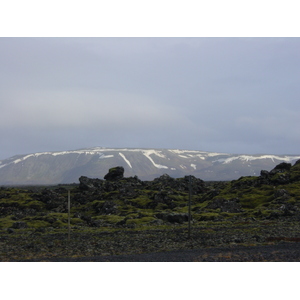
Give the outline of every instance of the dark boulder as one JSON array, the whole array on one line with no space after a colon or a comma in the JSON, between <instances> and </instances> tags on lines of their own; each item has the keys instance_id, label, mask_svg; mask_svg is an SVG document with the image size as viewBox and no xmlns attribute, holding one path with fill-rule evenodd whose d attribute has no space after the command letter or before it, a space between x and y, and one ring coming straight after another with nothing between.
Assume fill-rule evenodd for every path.
<instances>
[{"instance_id":1,"label":"dark boulder","mask_svg":"<svg viewBox=\"0 0 300 300\"><path fill-rule=\"evenodd\" d=\"M98 189L102 187L103 181L103 180L95 178L97 179L95 179L89 178L85 176L81 176L79 179L80 184L79 186L80 190L89 190Z\"/></svg>"},{"instance_id":2,"label":"dark boulder","mask_svg":"<svg viewBox=\"0 0 300 300\"><path fill-rule=\"evenodd\" d=\"M10 228L8 228L7 231L7 233L11 234L15 232L14 229Z\"/></svg>"},{"instance_id":3,"label":"dark boulder","mask_svg":"<svg viewBox=\"0 0 300 300\"><path fill-rule=\"evenodd\" d=\"M167 174L163 174L163 175L159 177L154 179L152 183L153 188L161 190L175 190L181 192L189 192L190 186L191 184L191 191L193 195L195 195L207 191L207 188L204 181L200 179L193 176L186 176L183 178L176 178L176 179L171 177Z\"/></svg>"},{"instance_id":4,"label":"dark boulder","mask_svg":"<svg viewBox=\"0 0 300 300\"><path fill-rule=\"evenodd\" d=\"M277 173L281 173L285 172L290 171L290 170L292 166L290 163L287 163L283 162L279 164L278 164L275 168L270 171L270 174L273 175Z\"/></svg>"},{"instance_id":5,"label":"dark boulder","mask_svg":"<svg viewBox=\"0 0 300 300\"><path fill-rule=\"evenodd\" d=\"M270 174L269 173L267 170L261 170L260 175L262 178L269 178Z\"/></svg>"},{"instance_id":6,"label":"dark boulder","mask_svg":"<svg viewBox=\"0 0 300 300\"><path fill-rule=\"evenodd\" d=\"M164 174L159 177L154 179L154 182L166 183L169 184L175 181L176 180L167 174Z\"/></svg>"},{"instance_id":7,"label":"dark boulder","mask_svg":"<svg viewBox=\"0 0 300 300\"><path fill-rule=\"evenodd\" d=\"M26 222L25 222L20 221L18 222L13 223L12 228L16 229L20 229L27 228L28 226Z\"/></svg>"},{"instance_id":8,"label":"dark boulder","mask_svg":"<svg viewBox=\"0 0 300 300\"><path fill-rule=\"evenodd\" d=\"M174 223L178 223L181 224L188 221L188 214L186 213L160 213L156 214L156 216L157 218L162 220L166 222Z\"/></svg>"},{"instance_id":9,"label":"dark boulder","mask_svg":"<svg viewBox=\"0 0 300 300\"><path fill-rule=\"evenodd\" d=\"M124 177L124 168L121 166L116 166L118 167L110 168L108 173L104 176L104 179L109 181L113 181L121 179Z\"/></svg>"}]
</instances>

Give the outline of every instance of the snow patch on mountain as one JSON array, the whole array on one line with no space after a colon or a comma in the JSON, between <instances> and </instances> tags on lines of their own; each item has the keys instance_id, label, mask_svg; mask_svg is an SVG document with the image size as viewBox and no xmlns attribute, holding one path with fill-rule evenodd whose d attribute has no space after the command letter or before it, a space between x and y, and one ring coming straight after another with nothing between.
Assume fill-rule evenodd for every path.
<instances>
[{"instance_id":1,"label":"snow patch on mountain","mask_svg":"<svg viewBox=\"0 0 300 300\"><path fill-rule=\"evenodd\" d=\"M10 164L2 164L4 165L0 165L0 169L8 165Z\"/></svg>"},{"instance_id":2,"label":"snow patch on mountain","mask_svg":"<svg viewBox=\"0 0 300 300\"><path fill-rule=\"evenodd\" d=\"M119 153L119 154L124 160L128 165L131 169L132 167L132 166L130 162L125 156L125 155L120 152Z\"/></svg>"},{"instance_id":3,"label":"snow patch on mountain","mask_svg":"<svg viewBox=\"0 0 300 300\"><path fill-rule=\"evenodd\" d=\"M206 158L206 157L200 154L195 156L202 160L205 160Z\"/></svg>"},{"instance_id":4,"label":"snow patch on mountain","mask_svg":"<svg viewBox=\"0 0 300 300\"><path fill-rule=\"evenodd\" d=\"M212 162L220 162L224 164L227 164L232 162L235 160L239 160L248 162L249 161L265 159L270 159L274 162L276 161L274 160L281 161L290 162L297 159L300 159L300 156L285 156L267 155L256 156L246 155L238 155L240 156L235 156L227 158L221 158L214 161Z\"/></svg>"},{"instance_id":5,"label":"snow patch on mountain","mask_svg":"<svg viewBox=\"0 0 300 300\"><path fill-rule=\"evenodd\" d=\"M190 158L188 156L180 155L177 156L184 158Z\"/></svg>"},{"instance_id":6,"label":"snow patch on mountain","mask_svg":"<svg viewBox=\"0 0 300 300\"><path fill-rule=\"evenodd\" d=\"M223 155L229 156L230 154L225 153L209 152L193 150L183 150L175 149L173 150L167 150L170 152L176 154L181 157L184 158L195 158L197 157L203 160L204 160L208 157L211 157Z\"/></svg>"},{"instance_id":7,"label":"snow patch on mountain","mask_svg":"<svg viewBox=\"0 0 300 300\"><path fill-rule=\"evenodd\" d=\"M160 153L156 150L142 150L143 155L147 157L156 168L163 169L168 169L168 167L163 165L157 164L156 164L150 156L152 154L154 154L160 157L165 158L165 155L164 155Z\"/></svg>"},{"instance_id":8,"label":"snow patch on mountain","mask_svg":"<svg viewBox=\"0 0 300 300\"><path fill-rule=\"evenodd\" d=\"M115 156L113 155L106 155L98 150L94 151L95 150L90 151L92 150L86 151L88 150L76 150L72 151L68 151L52 152L43 152L31 154L26 155L20 158L13 160L8 163L1 165L0 163L0 169L11 164L16 164L24 161L31 157L38 157L44 155L49 155L56 156L70 154L75 154L82 155L80 154L89 155L93 155L97 154L99 155L99 159L110 158Z\"/></svg>"},{"instance_id":9,"label":"snow patch on mountain","mask_svg":"<svg viewBox=\"0 0 300 300\"><path fill-rule=\"evenodd\" d=\"M231 154L223 153L218 153L210 152L212 153L207 153L207 154L208 157L212 157L216 156L223 155L229 156Z\"/></svg>"}]
</instances>

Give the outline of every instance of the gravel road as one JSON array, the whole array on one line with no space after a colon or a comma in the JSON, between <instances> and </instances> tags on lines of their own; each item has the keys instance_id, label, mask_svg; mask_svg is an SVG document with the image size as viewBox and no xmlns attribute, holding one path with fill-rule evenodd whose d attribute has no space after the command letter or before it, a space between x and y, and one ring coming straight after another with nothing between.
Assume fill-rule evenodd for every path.
<instances>
[{"instance_id":1,"label":"gravel road","mask_svg":"<svg viewBox=\"0 0 300 300\"><path fill-rule=\"evenodd\" d=\"M248 246L249 247L241 246L237 246L214 248L208 248L188 250L182 250L163 252L125 255L98 256L82 257L70 258L66 257L47 259L41 261L58 262L261 262L265 261L274 262L300 262L300 243L294 242L283 242L272 245ZM38 260L30 259L32 260L23 260L33 262Z\"/></svg>"}]
</instances>

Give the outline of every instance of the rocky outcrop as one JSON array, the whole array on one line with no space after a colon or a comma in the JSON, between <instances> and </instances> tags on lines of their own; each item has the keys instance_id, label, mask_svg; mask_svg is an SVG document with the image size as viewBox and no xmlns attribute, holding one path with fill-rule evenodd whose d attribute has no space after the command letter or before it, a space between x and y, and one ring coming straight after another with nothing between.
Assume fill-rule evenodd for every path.
<instances>
[{"instance_id":1,"label":"rocky outcrop","mask_svg":"<svg viewBox=\"0 0 300 300\"><path fill-rule=\"evenodd\" d=\"M290 171L290 170L292 166L290 163L286 163L284 162L282 163L281 163L277 165L276 165L274 169L270 171L271 174L275 174L279 172L281 172Z\"/></svg>"},{"instance_id":2,"label":"rocky outcrop","mask_svg":"<svg viewBox=\"0 0 300 300\"><path fill-rule=\"evenodd\" d=\"M276 185L289 184L296 181L300 179L300 159L293 166L289 163L284 162L277 165L270 171L265 170L261 170L260 176L256 177L252 176L246 177L242 177L237 180L232 180L232 185L237 188L254 187L259 187L263 185L271 185L275 186Z\"/></svg>"},{"instance_id":3,"label":"rocky outcrop","mask_svg":"<svg viewBox=\"0 0 300 300\"><path fill-rule=\"evenodd\" d=\"M172 190L180 192L189 192L191 185L191 190L192 194L198 194L207 191L207 188L204 181L200 179L193 176L186 176L182 178L173 178L168 175L169 174L165 174L153 180L153 181L148 183L153 186L153 188L161 190Z\"/></svg>"},{"instance_id":4,"label":"rocky outcrop","mask_svg":"<svg viewBox=\"0 0 300 300\"><path fill-rule=\"evenodd\" d=\"M283 163L278 165L270 172L262 170L260 176L241 177L237 180L229 182L206 182L193 176L186 176L182 178L174 178L165 174L151 181L142 181L137 176L131 177L124 177L123 167L118 167L110 169L106 180L81 176L79 180L80 184L70 187L62 185L45 189L40 187L32 187L31 190L12 188L0 188L0 228L10 228L10 235L14 235L23 230L49 230L46 228L66 228L68 223L67 211L68 188L71 192L71 225L76 230L86 226L103 228L107 227L118 228L140 228L144 226L158 226L162 225L179 227L188 221L189 195L192 191L191 208L192 216L194 225L203 222L252 222L258 220L274 219L281 221L287 219L296 223L300 220L299 187L297 181L300 175L300 163L298 162L294 165Z\"/></svg>"},{"instance_id":5,"label":"rocky outcrop","mask_svg":"<svg viewBox=\"0 0 300 300\"><path fill-rule=\"evenodd\" d=\"M121 166L116 166L118 167L110 168L108 173L104 176L104 179L109 181L113 181L122 179L124 176L124 168Z\"/></svg>"},{"instance_id":6,"label":"rocky outcrop","mask_svg":"<svg viewBox=\"0 0 300 300\"><path fill-rule=\"evenodd\" d=\"M89 178L85 176L81 176L79 179L80 185L79 183L79 188L82 190L86 190L97 189L101 187L103 183L103 180L99 179L95 179Z\"/></svg>"}]
</instances>

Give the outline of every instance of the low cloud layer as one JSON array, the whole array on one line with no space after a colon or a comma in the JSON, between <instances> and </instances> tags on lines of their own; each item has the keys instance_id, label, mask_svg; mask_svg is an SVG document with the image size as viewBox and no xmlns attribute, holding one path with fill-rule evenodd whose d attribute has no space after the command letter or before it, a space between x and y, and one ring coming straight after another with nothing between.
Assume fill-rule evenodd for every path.
<instances>
[{"instance_id":1,"label":"low cloud layer","mask_svg":"<svg viewBox=\"0 0 300 300\"><path fill-rule=\"evenodd\" d=\"M299 84L300 70L300 38L11 38L0 38L1 81L0 86L0 127L1 139L0 160L15 155L43 151L67 150L95 146L112 147L135 147L172 148L237 153L299 154L300 138L297 132L300 124Z\"/></svg>"}]
</instances>

